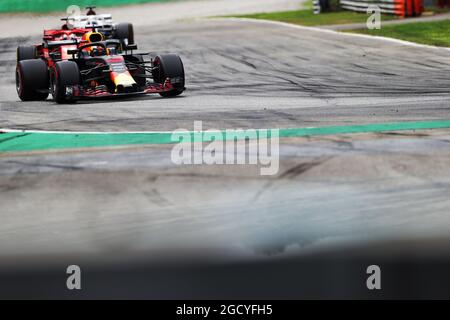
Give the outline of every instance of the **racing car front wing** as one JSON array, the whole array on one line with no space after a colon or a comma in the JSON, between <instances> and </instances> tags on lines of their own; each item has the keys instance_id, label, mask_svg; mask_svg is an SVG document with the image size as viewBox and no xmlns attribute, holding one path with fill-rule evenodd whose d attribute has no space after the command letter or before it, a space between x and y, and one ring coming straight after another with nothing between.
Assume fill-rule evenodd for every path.
<instances>
[{"instance_id":1,"label":"racing car front wing","mask_svg":"<svg viewBox=\"0 0 450 320\"><path fill-rule=\"evenodd\" d=\"M168 77L164 83L151 83L146 86L144 90L133 92L125 92L121 93L117 92L113 93L109 92L105 85L101 85L94 87L90 87L84 88L79 86L69 87L66 88L66 95L81 99L84 98L101 98L112 97L125 96L147 94L153 94L157 93L168 92L174 89L172 82ZM178 79L174 79L175 83Z\"/></svg>"}]
</instances>

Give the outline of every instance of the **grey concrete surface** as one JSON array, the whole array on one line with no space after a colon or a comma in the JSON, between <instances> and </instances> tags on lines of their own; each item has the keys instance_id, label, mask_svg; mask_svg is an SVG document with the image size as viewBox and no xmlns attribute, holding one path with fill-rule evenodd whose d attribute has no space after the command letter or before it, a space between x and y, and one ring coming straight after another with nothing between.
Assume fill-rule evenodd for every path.
<instances>
[{"instance_id":1,"label":"grey concrete surface","mask_svg":"<svg viewBox=\"0 0 450 320\"><path fill-rule=\"evenodd\" d=\"M0 256L79 253L100 254L164 250L173 251L216 249L220 252L235 252L239 256L254 256L313 250L324 246L396 238L443 236L448 235L450 221L448 217L450 182L450 130L417 133L362 135L283 140L280 151L280 172L275 176L260 176L258 166L246 165L189 165L177 166L170 161L171 145L136 147L106 151L76 152L64 151L53 153L4 155L0 159L0 187L2 204L0 234Z\"/></svg>"}]
</instances>

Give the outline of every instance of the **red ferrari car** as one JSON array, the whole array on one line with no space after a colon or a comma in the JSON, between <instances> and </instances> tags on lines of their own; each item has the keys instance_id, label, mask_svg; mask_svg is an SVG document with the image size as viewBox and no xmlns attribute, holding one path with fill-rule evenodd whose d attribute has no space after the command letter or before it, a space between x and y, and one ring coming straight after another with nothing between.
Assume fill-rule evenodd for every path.
<instances>
[{"instance_id":1,"label":"red ferrari car","mask_svg":"<svg viewBox=\"0 0 450 320\"><path fill-rule=\"evenodd\" d=\"M50 92L57 103L74 102L83 98L107 97L138 94L157 93L165 97L172 97L181 94L185 89L185 79L183 63L180 57L175 54L156 55L153 59L148 53L134 53L137 48L137 44L126 44L118 39L106 39L101 33L82 28L72 29L63 28L59 30L48 30L44 31L43 43L35 46L19 46L17 50L16 86L19 97L22 101L41 100L46 100Z\"/></svg>"}]
</instances>

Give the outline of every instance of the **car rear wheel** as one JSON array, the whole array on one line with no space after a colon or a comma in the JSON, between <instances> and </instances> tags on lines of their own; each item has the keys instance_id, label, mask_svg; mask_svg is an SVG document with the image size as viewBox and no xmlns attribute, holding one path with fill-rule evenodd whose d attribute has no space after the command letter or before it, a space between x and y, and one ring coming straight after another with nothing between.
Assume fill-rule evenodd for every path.
<instances>
[{"instance_id":1,"label":"car rear wheel","mask_svg":"<svg viewBox=\"0 0 450 320\"><path fill-rule=\"evenodd\" d=\"M19 62L25 60L33 59L37 58L36 49L34 46L19 46L17 49L17 62Z\"/></svg>"},{"instance_id":2,"label":"car rear wheel","mask_svg":"<svg viewBox=\"0 0 450 320\"><path fill-rule=\"evenodd\" d=\"M122 44L134 44L134 32L133 25L130 23L120 23L116 25L115 32L115 37L120 40L121 40ZM127 41L124 40L127 39Z\"/></svg>"},{"instance_id":3,"label":"car rear wheel","mask_svg":"<svg viewBox=\"0 0 450 320\"><path fill-rule=\"evenodd\" d=\"M71 61L60 61L56 63L54 71L53 70L51 79L52 87L52 94L54 101L60 104L67 103L72 103L76 102L77 97L74 96L73 88L80 84L80 75L78 66L75 62Z\"/></svg>"},{"instance_id":4,"label":"car rear wheel","mask_svg":"<svg viewBox=\"0 0 450 320\"><path fill-rule=\"evenodd\" d=\"M156 83L164 83L167 78L169 78L174 88L170 91L160 93L161 96L166 97L172 97L180 95L185 89L185 78L184 67L181 59L178 55L174 54L164 54L156 57L153 62L153 66L154 68L152 73L153 79Z\"/></svg>"},{"instance_id":5,"label":"car rear wheel","mask_svg":"<svg viewBox=\"0 0 450 320\"><path fill-rule=\"evenodd\" d=\"M43 60L37 59L32 59L28 60L19 61L16 67L16 87L19 98L23 101L41 101L46 100L49 94L49 78L46 64Z\"/></svg>"}]
</instances>

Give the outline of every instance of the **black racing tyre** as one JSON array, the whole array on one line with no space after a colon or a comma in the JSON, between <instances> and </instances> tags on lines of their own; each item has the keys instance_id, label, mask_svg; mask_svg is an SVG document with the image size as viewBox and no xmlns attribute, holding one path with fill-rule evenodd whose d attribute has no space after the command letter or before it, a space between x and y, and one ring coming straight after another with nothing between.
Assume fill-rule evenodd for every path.
<instances>
[{"instance_id":1,"label":"black racing tyre","mask_svg":"<svg viewBox=\"0 0 450 320\"><path fill-rule=\"evenodd\" d=\"M132 71L130 71L130 73L133 77L136 82L141 89L145 87L146 85L146 79L145 74L146 76L146 71L143 64L142 63L144 60L142 56L143 55L130 55L125 57L127 62L135 63L137 67L138 66L141 65L142 67Z\"/></svg>"},{"instance_id":2,"label":"black racing tyre","mask_svg":"<svg viewBox=\"0 0 450 320\"><path fill-rule=\"evenodd\" d=\"M16 87L19 98L23 101L42 101L47 99L49 92L49 79L48 70L45 62L40 59L32 59L28 60L23 60L18 62L16 68Z\"/></svg>"},{"instance_id":3,"label":"black racing tyre","mask_svg":"<svg viewBox=\"0 0 450 320\"><path fill-rule=\"evenodd\" d=\"M163 83L168 78L170 79L174 88L170 91L160 93L161 96L166 97L173 97L181 94L185 89L185 78L184 67L181 58L176 54L166 54L155 57L153 64L154 68L152 74L153 80L157 83Z\"/></svg>"},{"instance_id":4,"label":"black racing tyre","mask_svg":"<svg viewBox=\"0 0 450 320\"><path fill-rule=\"evenodd\" d=\"M69 87L75 86L80 84L80 74L78 66L75 62L71 61L60 61L56 63L55 68L52 73L51 80L52 95L55 102L59 103L59 104L76 102L76 97L66 95L66 88Z\"/></svg>"},{"instance_id":5,"label":"black racing tyre","mask_svg":"<svg viewBox=\"0 0 450 320\"><path fill-rule=\"evenodd\" d=\"M34 59L37 58L36 49L34 46L19 46L17 49L17 62L24 60Z\"/></svg>"},{"instance_id":6,"label":"black racing tyre","mask_svg":"<svg viewBox=\"0 0 450 320\"><path fill-rule=\"evenodd\" d=\"M120 23L116 25L115 32L115 37L120 40L124 45L125 43L124 39L128 39L127 44L134 44L134 32L133 25L130 23Z\"/></svg>"}]
</instances>

